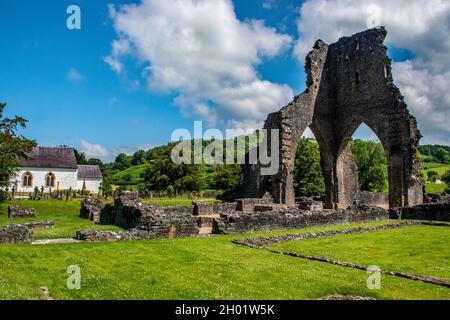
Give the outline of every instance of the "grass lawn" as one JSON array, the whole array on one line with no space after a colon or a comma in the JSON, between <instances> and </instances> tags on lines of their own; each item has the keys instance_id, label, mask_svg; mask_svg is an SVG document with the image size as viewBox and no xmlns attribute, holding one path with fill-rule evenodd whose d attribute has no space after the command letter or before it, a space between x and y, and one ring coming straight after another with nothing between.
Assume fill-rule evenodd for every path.
<instances>
[{"instance_id":1,"label":"grass lawn","mask_svg":"<svg viewBox=\"0 0 450 320\"><path fill-rule=\"evenodd\" d=\"M441 193L445 192L447 185L446 187L446 184L425 183L425 189L427 193Z\"/></svg>"},{"instance_id":2,"label":"grass lawn","mask_svg":"<svg viewBox=\"0 0 450 320\"><path fill-rule=\"evenodd\" d=\"M145 171L147 164L143 164L143 165L134 166L127 169L119 172L113 175L113 183L118 184L135 185L140 183L144 180L141 176Z\"/></svg>"},{"instance_id":3,"label":"grass lawn","mask_svg":"<svg viewBox=\"0 0 450 320\"><path fill-rule=\"evenodd\" d=\"M427 176L427 172L429 171L433 171L437 172L440 177L445 174L449 169L450 171L450 164L434 163L426 162L420 164L420 168L424 175Z\"/></svg>"},{"instance_id":4,"label":"grass lawn","mask_svg":"<svg viewBox=\"0 0 450 320\"><path fill-rule=\"evenodd\" d=\"M45 229L34 229L35 239L74 238L77 229L94 229L117 230L121 230L121 228L114 226L105 226L97 225L91 221L79 218L80 206L81 200L72 200L67 202L58 200L42 200L38 201L26 200L21 200L11 201L7 203L0 203L0 227L9 224L18 224L31 221L37 221L48 220L52 221L56 224L53 228ZM9 205L18 205L35 208L37 213L35 218L27 218L9 219L7 213L7 209Z\"/></svg>"},{"instance_id":5,"label":"grass lawn","mask_svg":"<svg viewBox=\"0 0 450 320\"><path fill-rule=\"evenodd\" d=\"M286 234L286 231L261 233L203 238L175 239L159 239L140 241L102 243L56 244L42 246L30 245L0 245L0 299L41 299L37 289L42 286L47 286L55 299L315 299L336 293L370 296L380 299L450 299L450 290L446 288L395 277L382 277L382 290L369 290L366 285L367 272L284 256L233 244L232 239L265 235ZM57 224L54 230L83 226L99 227L90 222L76 217L78 207L75 202L43 202L29 202L39 211L39 218L54 220ZM441 265L440 257L449 251L442 242L439 227L432 227L431 231L412 227L403 240L412 242L416 239L433 239L428 248L428 254L415 257L426 258ZM67 290L66 282L69 275L66 271L70 265L78 265L81 269L81 290ZM356 225L348 225L288 231L293 232L348 228ZM400 244L386 242L386 246L392 246L392 251L404 249ZM402 268L410 262L413 267L419 263L409 260L399 262ZM427 238L423 236L429 232L433 233ZM378 225L386 222L377 222L370 225ZM68 224L64 228L57 223ZM2 224L6 219L1 215ZM2 211L7 207L2 205ZM418 230L417 236L413 231Z\"/></svg>"},{"instance_id":6,"label":"grass lawn","mask_svg":"<svg viewBox=\"0 0 450 320\"><path fill-rule=\"evenodd\" d=\"M415 226L389 230L383 230L374 232L300 241L271 245L270 247L283 251L294 252L310 255L325 256L336 260L355 263L367 266L372 265L378 265L382 270L397 271L403 271L415 274L434 276L450 280L450 228L435 226Z\"/></svg>"}]
</instances>

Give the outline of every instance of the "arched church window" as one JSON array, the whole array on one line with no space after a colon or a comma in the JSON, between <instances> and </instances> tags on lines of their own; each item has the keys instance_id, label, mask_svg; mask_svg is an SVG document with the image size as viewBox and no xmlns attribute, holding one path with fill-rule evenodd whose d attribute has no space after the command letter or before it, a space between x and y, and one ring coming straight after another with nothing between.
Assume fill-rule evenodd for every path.
<instances>
[{"instance_id":1,"label":"arched church window","mask_svg":"<svg viewBox=\"0 0 450 320\"><path fill-rule=\"evenodd\" d=\"M22 181L23 183L23 187L32 187L32 174L30 172L26 172L23 176L23 180Z\"/></svg>"},{"instance_id":2,"label":"arched church window","mask_svg":"<svg viewBox=\"0 0 450 320\"><path fill-rule=\"evenodd\" d=\"M54 174L50 172L46 176L45 183L46 181L46 187L54 187L55 185L55 181L56 179Z\"/></svg>"}]
</instances>

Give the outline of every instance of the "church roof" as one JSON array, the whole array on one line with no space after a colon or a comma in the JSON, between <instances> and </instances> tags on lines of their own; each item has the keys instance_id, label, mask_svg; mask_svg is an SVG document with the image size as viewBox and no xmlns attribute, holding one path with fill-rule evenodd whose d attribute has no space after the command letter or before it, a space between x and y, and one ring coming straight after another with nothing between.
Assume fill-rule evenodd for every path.
<instances>
[{"instance_id":1,"label":"church roof","mask_svg":"<svg viewBox=\"0 0 450 320\"><path fill-rule=\"evenodd\" d=\"M78 165L78 179L102 179L103 177L99 166L97 165Z\"/></svg>"},{"instance_id":2,"label":"church roof","mask_svg":"<svg viewBox=\"0 0 450 320\"><path fill-rule=\"evenodd\" d=\"M27 158L19 158L18 161L20 167L29 167L52 168L56 168L77 169L77 163L75 155L73 148L65 147L41 147L37 146L39 147L34 147L30 153L27 153Z\"/></svg>"}]
</instances>

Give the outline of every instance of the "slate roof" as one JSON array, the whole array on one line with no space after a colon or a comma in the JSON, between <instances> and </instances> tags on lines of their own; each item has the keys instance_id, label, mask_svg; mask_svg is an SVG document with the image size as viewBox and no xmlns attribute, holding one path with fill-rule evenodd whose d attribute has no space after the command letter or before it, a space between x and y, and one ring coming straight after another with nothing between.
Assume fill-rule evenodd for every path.
<instances>
[{"instance_id":1,"label":"slate roof","mask_svg":"<svg viewBox=\"0 0 450 320\"><path fill-rule=\"evenodd\" d=\"M103 179L103 177L99 166L97 165L78 165L78 179Z\"/></svg>"},{"instance_id":2,"label":"slate roof","mask_svg":"<svg viewBox=\"0 0 450 320\"><path fill-rule=\"evenodd\" d=\"M75 155L73 148L63 147L41 147L37 146L39 147L34 147L30 153L27 153L28 158L19 158L18 161L20 167L29 167L52 168L56 168L77 169L77 163Z\"/></svg>"}]
</instances>

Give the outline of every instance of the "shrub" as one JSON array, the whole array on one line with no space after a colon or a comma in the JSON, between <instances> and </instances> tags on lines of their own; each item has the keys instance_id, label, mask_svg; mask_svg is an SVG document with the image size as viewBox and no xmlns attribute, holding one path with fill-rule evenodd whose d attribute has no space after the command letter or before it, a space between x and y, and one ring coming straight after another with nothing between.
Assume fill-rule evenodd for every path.
<instances>
[{"instance_id":1,"label":"shrub","mask_svg":"<svg viewBox=\"0 0 450 320\"><path fill-rule=\"evenodd\" d=\"M4 202L9 200L10 198L9 192L2 190L0 190L0 202Z\"/></svg>"}]
</instances>

